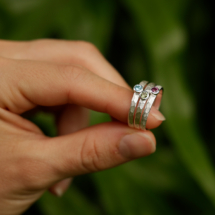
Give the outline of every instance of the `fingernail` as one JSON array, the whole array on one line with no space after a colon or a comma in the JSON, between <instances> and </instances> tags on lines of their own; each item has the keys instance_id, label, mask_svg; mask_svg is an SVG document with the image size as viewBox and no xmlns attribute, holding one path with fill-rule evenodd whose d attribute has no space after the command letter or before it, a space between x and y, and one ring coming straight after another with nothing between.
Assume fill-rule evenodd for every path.
<instances>
[{"instance_id":1,"label":"fingernail","mask_svg":"<svg viewBox=\"0 0 215 215\"><path fill-rule=\"evenodd\" d=\"M155 109L156 110L151 110L150 114L154 116L157 120L162 121L166 120L166 119L163 114L159 111Z\"/></svg>"},{"instance_id":2,"label":"fingernail","mask_svg":"<svg viewBox=\"0 0 215 215\"><path fill-rule=\"evenodd\" d=\"M60 197L64 194L64 190L60 187L56 187L54 191L57 196Z\"/></svg>"},{"instance_id":3,"label":"fingernail","mask_svg":"<svg viewBox=\"0 0 215 215\"><path fill-rule=\"evenodd\" d=\"M61 181L57 184L55 185L53 189L53 193L59 197L61 197L66 191L70 185L72 180L71 178L67 178L69 179L65 179Z\"/></svg>"},{"instance_id":4,"label":"fingernail","mask_svg":"<svg viewBox=\"0 0 215 215\"><path fill-rule=\"evenodd\" d=\"M147 133L141 132L137 132L139 133L135 133L127 135L122 138L120 143L119 146L119 150L122 156L126 157L127 158L132 159L140 157L146 156L156 151L156 145L155 143Z\"/></svg>"}]
</instances>

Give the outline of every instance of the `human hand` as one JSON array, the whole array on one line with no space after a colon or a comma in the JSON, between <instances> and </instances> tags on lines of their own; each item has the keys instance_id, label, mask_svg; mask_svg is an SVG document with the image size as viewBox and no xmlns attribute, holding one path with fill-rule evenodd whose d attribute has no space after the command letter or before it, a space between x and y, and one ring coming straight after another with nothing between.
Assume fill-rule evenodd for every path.
<instances>
[{"instance_id":1,"label":"human hand","mask_svg":"<svg viewBox=\"0 0 215 215\"><path fill-rule=\"evenodd\" d=\"M85 42L77 42L46 40L39 40L30 42L16 42L0 41L0 77L1 83L0 88L1 92L0 99L0 173L0 214L9 215L21 214L48 189L57 194L61 194L67 188L73 176L107 169L134 159L148 155L155 151L155 138L151 131L140 131L127 127L127 117L133 92L116 70L108 63L94 46ZM46 137L36 125L20 116L28 112L35 111L42 108L55 113L58 121L58 137L52 138ZM86 128L88 121L88 109L108 113L114 118L114 122L105 123ZM147 128L151 129L159 126L164 118L160 112L152 107L147 122Z\"/></svg>"}]
</instances>

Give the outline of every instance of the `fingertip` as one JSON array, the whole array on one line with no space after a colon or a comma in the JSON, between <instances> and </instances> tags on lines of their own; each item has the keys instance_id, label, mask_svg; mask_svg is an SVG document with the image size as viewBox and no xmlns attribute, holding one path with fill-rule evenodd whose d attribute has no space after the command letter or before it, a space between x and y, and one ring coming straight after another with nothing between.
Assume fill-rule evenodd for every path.
<instances>
[{"instance_id":1,"label":"fingertip","mask_svg":"<svg viewBox=\"0 0 215 215\"><path fill-rule=\"evenodd\" d=\"M136 130L136 132L129 134L125 135L121 140L119 146L119 151L122 156L130 160L150 155L150 154L155 152L156 148L156 142L153 134L149 131L143 131L137 132Z\"/></svg>"},{"instance_id":2,"label":"fingertip","mask_svg":"<svg viewBox=\"0 0 215 215\"><path fill-rule=\"evenodd\" d=\"M143 134L148 136L155 145L156 145L156 140L155 136L151 131L147 130L141 132L143 133Z\"/></svg>"},{"instance_id":3,"label":"fingertip","mask_svg":"<svg viewBox=\"0 0 215 215\"><path fill-rule=\"evenodd\" d=\"M162 122L165 121L166 118L164 117L162 113L153 106L152 107L149 114L146 125L147 130L148 129L153 129L161 125Z\"/></svg>"}]
</instances>

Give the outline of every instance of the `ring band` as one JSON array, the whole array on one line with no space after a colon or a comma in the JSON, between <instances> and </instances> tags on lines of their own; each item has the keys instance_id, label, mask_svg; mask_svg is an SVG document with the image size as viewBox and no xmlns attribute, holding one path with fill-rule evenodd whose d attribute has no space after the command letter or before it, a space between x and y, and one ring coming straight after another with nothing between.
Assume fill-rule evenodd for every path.
<instances>
[{"instance_id":1,"label":"ring band","mask_svg":"<svg viewBox=\"0 0 215 215\"><path fill-rule=\"evenodd\" d=\"M148 84L142 92L140 96L139 102L138 103L137 108L134 119L134 127L138 129L140 129L140 121L142 113L148 98L149 98L150 94L152 88L155 87L155 83L152 83L152 82Z\"/></svg>"},{"instance_id":2,"label":"ring band","mask_svg":"<svg viewBox=\"0 0 215 215\"><path fill-rule=\"evenodd\" d=\"M128 115L128 125L133 128L134 126L134 115L139 98L142 92L146 85L147 85L148 81L141 81L140 84L135 85L133 89L134 91L133 98L132 96L131 104Z\"/></svg>"},{"instance_id":3,"label":"ring band","mask_svg":"<svg viewBox=\"0 0 215 215\"><path fill-rule=\"evenodd\" d=\"M146 128L146 124L149 113L151 109L152 105L154 105L157 110L159 109L162 97L163 91L163 87L159 85L157 85L150 90L151 92L146 104L145 107L140 123L140 128L143 130L147 129Z\"/></svg>"}]
</instances>

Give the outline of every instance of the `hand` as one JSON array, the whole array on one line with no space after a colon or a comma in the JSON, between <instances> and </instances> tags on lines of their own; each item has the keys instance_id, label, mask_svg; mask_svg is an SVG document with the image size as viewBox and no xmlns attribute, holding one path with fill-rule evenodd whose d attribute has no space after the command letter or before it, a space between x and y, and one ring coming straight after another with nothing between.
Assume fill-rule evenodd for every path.
<instances>
[{"instance_id":1,"label":"hand","mask_svg":"<svg viewBox=\"0 0 215 215\"><path fill-rule=\"evenodd\" d=\"M0 148L0 214L9 215L20 214L24 211L42 195L45 190L50 189L54 193L60 195L68 186L73 176L107 169L134 159L148 155L155 151L155 136L149 131L138 131L127 126L127 116L133 92L116 70L110 65L93 45L85 42L77 42L46 40L40 40L29 42L16 42L0 41ZM21 115L41 108L54 112L58 120L58 137L52 138L46 137L36 125L20 116ZM105 123L85 128L88 123L88 109L108 113L114 118L114 122ZM158 127L164 119L162 114L153 107L147 121L147 129Z\"/></svg>"}]
</instances>

